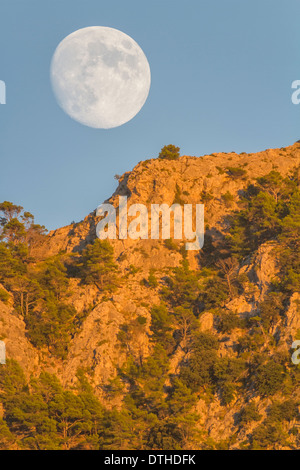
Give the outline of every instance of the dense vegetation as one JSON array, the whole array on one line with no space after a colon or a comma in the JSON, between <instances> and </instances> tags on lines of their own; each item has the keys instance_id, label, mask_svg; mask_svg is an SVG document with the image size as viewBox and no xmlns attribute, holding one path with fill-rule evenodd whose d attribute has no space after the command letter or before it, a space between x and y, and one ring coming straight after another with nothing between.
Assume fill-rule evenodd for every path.
<instances>
[{"instance_id":1,"label":"dense vegetation","mask_svg":"<svg viewBox=\"0 0 300 470\"><path fill-rule=\"evenodd\" d=\"M239 208L227 220L228 231L222 242L208 239L201 254L200 269L192 271L183 251L182 263L159 283L153 269L142 285L159 292L161 303L152 306L150 332L151 356L139 358L128 345L133 343L137 334L146 329L146 319L139 315L121 326L118 336L120 350L125 351L126 359L116 378L106 385L105 393L110 401L118 399L122 406L108 410L95 396L84 371L79 369L76 387L66 391L55 376L44 373L27 381L18 363L10 361L0 369L0 395L4 411L0 426L0 448L53 449L227 449L236 442L237 434L218 442L210 438L196 406L200 399L209 404L218 398L221 406L226 411L240 399L241 404L235 418L238 431L251 424L251 429L240 448L297 448L299 444L298 428L300 399L297 394L300 378L300 369L291 363L289 352L280 347L280 339L272 328L283 324L285 312L294 293L300 292L300 207L299 171L285 178L274 170L249 186L239 200ZM87 312L77 312L70 302L71 278L84 285L93 284L103 293L117 289L122 284L111 245L106 241L97 240L78 255L70 257L63 253L43 261L32 259L31 249L44 235L44 228L34 224L33 216L18 206L5 202L1 204L0 282L13 297L16 312L24 318L29 339L37 348L46 350L56 358L65 359L71 338L78 331ZM257 316L242 319L226 305L242 294L251 297L254 287L247 276L239 274L239 266L265 243L273 244L280 269L263 301L258 305ZM204 312L212 312L215 328L210 332L199 331L199 323ZM162 150L160 158L177 159L179 149L168 146ZM224 354L224 346L230 334L240 332L230 354ZM172 359L176 353L182 357L175 373L169 374ZM237 178L246 176L234 168L228 168L228 175ZM269 399L267 408L257 406L263 399ZM178 251L177 245L171 241L165 246ZM7 302L7 292L0 292L1 300Z\"/></svg>"}]
</instances>

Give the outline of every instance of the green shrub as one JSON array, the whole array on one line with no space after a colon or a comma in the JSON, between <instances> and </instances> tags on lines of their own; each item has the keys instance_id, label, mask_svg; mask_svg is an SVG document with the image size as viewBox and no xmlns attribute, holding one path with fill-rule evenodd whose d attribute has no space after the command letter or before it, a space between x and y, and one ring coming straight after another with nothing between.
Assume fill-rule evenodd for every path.
<instances>
[{"instance_id":1,"label":"green shrub","mask_svg":"<svg viewBox=\"0 0 300 470\"><path fill-rule=\"evenodd\" d=\"M224 407L225 406L231 403L235 397L235 385L227 382L221 386L220 396L221 394L221 403Z\"/></svg>"},{"instance_id":2,"label":"green shrub","mask_svg":"<svg viewBox=\"0 0 300 470\"><path fill-rule=\"evenodd\" d=\"M173 199L173 204L175 204L184 205L185 203L181 196L181 191L177 183L176 182L175 192L174 201Z\"/></svg>"},{"instance_id":3,"label":"green shrub","mask_svg":"<svg viewBox=\"0 0 300 470\"><path fill-rule=\"evenodd\" d=\"M225 170L222 168L218 166L215 168L217 169L219 174L221 174L221 175L225 173Z\"/></svg>"},{"instance_id":4,"label":"green shrub","mask_svg":"<svg viewBox=\"0 0 300 470\"><path fill-rule=\"evenodd\" d=\"M93 244L88 245L86 249L83 252L81 261L79 265L81 269L82 280L87 284L94 284L101 290L114 290L117 286L117 280L116 276L117 266L114 261L114 253L113 248L107 240L102 240L96 239Z\"/></svg>"},{"instance_id":5,"label":"green shrub","mask_svg":"<svg viewBox=\"0 0 300 470\"><path fill-rule=\"evenodd\" d=\"M227 167L227 173L231 178L235 180L238 179L245 179L247 172L246 170L239 167Z\"/></svg>"},{"instance_id":6,"label":"green shrub","mask_svg":"<svg viewBox=\"0 0 300 470\"><path fill-rule=\"evenodd\" d=\"M178 245L174 242L173 238L169 238L171 239L165 239L164 242L164 246L170 250L173 251L178 251Z\"/></svg>"},{"instance_id":7,"label":"green shrub","mask_svg":"<svg viewBox=\"0 0 300 470\"><path fill-rule=\"evenodd\" d=\"M242 410L241 411L239 417L239 424L242 426L251 422L255 421L259 421L262 417L259 413L256 404L253 402L249 402L251 403L246 404Z\"/></svg>"},{"instance_id":8,"label":"green shrub","mask_svg":"<svg viewBox=\"0 0 300 470\"><path fill-rule=\"evenodd\" d=\"M227 207L231 206L234 200L234 196L228 191L222 195L221 198L224 202Z\"/></svg>"},{"instance_id":9,"label":"green shrub","mask_svg":"<svg viewBox=\"0 0 300 470\"><path fill-rule=\"evenodd\" d=\"M214 199L214 197L212 193L207 191L203 190L200 195L200 199L202 203L206 204L210 202L210 201Z\"/></svg>"},{"instance_id":10,"label":"green shrub","mask_svg":"<svg viewBox=\"0 0 300 470\"><path fill-rule=\"evenodd\" d=\"M300 416L299 415L298 407L298 403L293 400L287 400L281 403L276 402L271 405L268 412L268 420L271 422L275 422L292 421L295 419L299 420Z\"/></svg>"},{"instance_id":11,"label":"green shrub","mask_svg":"<svg viewBox=\"0 0 300 470\"><path fill-rule=\"evenodd\" d=\"M10 296L7 291L1 288L0 289L0 301L1 301L6 304L8 303Z\"/></svg>"},{"instance_id":12,"label":"green shrub","mask_svg":"<svg viewBox=\"0 0 300 470\"><path fill-rule=\"evenodd\" d=\"M219 316L217 324L218 331L224 334L225 333L231 333L232 330L241 326L241 322L239 317L238 315L231 312L229 313L223 313Z\"/></svg>"},{"instance_id":13,"label":"green shrub","mask_svg":"<svg viewBox=\"0 0 300 470\"><path fill-rule=\"evenodd\" d=\"M260 396L269 396L274 394L280 390L284 379L284 370L282 365L278 364L272 360L271 360L266 363L261 365L257 368L255 381L256 388Z\"/></svg>"},{"instance_id":14,"label":"green shrub","mask_svg":"<svg viewBox=\"0 0 300 470\"><path fill-rule=\"evenodd\" d=\"M275 426L267 422L264 422L254 429L251 438L251 449L254 450L268 449L273 450L278 449L286 444L286 439L284 434L282 430Z\"/></svg>"},{"instance_id":15,"label":"green shrub","mask_svg":"<svg viewBox=\"0 0 300 470\"><path fill-rule=\"evenodd\" d=\"M192 352L188 361L181 369L180 378L185 385L189 387L192 391L197 392L201 386L209 385L213 384L214 376L214 365L217 360L217 356L216 351L219 347L218 340L210 333L201 332L196 334L192 343Z\"/></svg>"},{"instance_id":16,"label":"green shrub","mask_svg":"<svg viewBox=\"0 0 300 470\"><path fill-rule=\"evenodd\" d=\"M148 282L148 286L154 288L156 288L158 286L158 282L155 276L154 272L155 271L151 269L149 274L147 282Z\"/></svg>"},{"instance_id":17,"label":"green shrub","mask_svg":"<svg viewBox=\"0 0 300 470\"><path fill-rule=\"evenodd\" d=\"M159 159L174 160L178 159L180 156L180 148L173 145L165 145L161 150L158 157Z\"/></svg>"}]
</instances>

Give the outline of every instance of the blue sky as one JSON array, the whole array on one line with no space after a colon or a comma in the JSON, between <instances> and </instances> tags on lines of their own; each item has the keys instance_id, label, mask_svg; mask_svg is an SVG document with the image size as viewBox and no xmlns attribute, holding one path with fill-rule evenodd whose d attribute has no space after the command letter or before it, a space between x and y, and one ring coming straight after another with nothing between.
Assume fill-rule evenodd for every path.
<instances>
[{"instance_id":1,"label":"blue sky","mask_svg":"<svg viewBox=\"0 0 300 470\"><path fill-rule=\"evenodd\" d=\"M185 0L109 0L2 0L0 10L0 79L7 83L7 105L0 105L0 200L9 200L21 205L34 214L37 222L51 229L80 220L111 195L117 185L113 176L130 170L141 160L157 156L162 146L171 143L181 147L181 154L198 156L219 151L251 152L289 145L300 139L299 119L300 107L291 103L291 82L300 79L300 30L299 26L300 0ZM88 128L70 119L58 106L53 95L49 78L50 61L57 45L66 36L77 29L93 25L107 26L119 29L133 38L143 49L151 66L152 84L148 99L142 110L133 120L118 128L106 130Z\"/></svg>"}]
</instances>

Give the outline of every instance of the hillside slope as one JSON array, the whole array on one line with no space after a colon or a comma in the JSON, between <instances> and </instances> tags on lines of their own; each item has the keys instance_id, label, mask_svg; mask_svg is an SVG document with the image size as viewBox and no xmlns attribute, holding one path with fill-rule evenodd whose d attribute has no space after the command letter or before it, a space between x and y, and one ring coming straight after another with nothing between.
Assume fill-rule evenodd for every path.
<instances>
[{"instance_id":1,"label":"hillside slope","mask_svg":"<svg viewBox=\"0 0 300 470\"><path fill-rule=\"evenodd\" d=\"M78 448L179 449L299 448L298 428L300 397L298 367L291 362L291 345L300 335L300 263L299 258L300 210L300 143L288 147L251 154L222 153L197 157L183 156L175 160L154 159L140 162L133 170L120 177L117 191L106 201L118 207L118 196L128 196L128 205L141 204L205 203L205 245L199 252L184 250L184 242L169 240L111 240L108 246L97 240L95 228L99 220L93 212L80 222L37 237L28 237L32 224L22 236L4 224L0 271L0 338L6 343L8 364L0 367L0 388L2 392L2 427L0 433L4 448ZM102 430L75 429L72 424L63 438L60 434L58 421L51 414L53 403L44 412L57 431L45 431L35 421L19 395L11 395L11 384L17 375L14 361L18 362L25 374L24 383L31 382L26 394L44 396L45 373L57 380L83 402L87 388L102 409L100 421L111 425L109 436ZM17 415L12 409L13 398L22 412ZM25 256L19 247L26 245L28 251ZM102 265L101 278L95 267Z\"/></svg>"}]
</instances>

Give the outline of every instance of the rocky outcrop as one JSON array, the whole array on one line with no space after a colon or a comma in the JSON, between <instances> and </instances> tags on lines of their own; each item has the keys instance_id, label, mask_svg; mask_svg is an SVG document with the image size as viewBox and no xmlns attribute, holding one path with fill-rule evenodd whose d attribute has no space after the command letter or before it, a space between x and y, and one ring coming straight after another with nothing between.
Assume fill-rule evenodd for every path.
<instances>
[{"instance_id":1,"label":"rocky outcrop","mask_svg":"<svg viewBox=\"0 0 300 470\"><path fill-rule=\"evenodd\" d=\"M128 206L138 203L145 204L150 209L150 205L164 203L171 205L178 196L183 203L195 204L205 203L205 214L206 234L212 233L215 238L223 232L227 224L226 218L237 206L238 197L248 185L258 177L275 170L285 176L300 164L300 146L298 142L293 145L282 149L271 149L253 154L219 153L197 157L182 156L177 160L171 161L160 159L153 159L141 162L130 172L124 174L119 180L119 186L111 198L106 201L112 204L117 208L119 203L119 196L128 196ZM96 238L96 226L98 221L94 211L82 221L50 232L44 241L34 248L33 255L42 258L65 250L70 253L79 251ZM112 240L117 258L124 252L126 256L126 261L120 261L120 266L133 264L137 267L153 267L161 268L178 264L180 257L163 249L163 243L159 240ZM238 168L246 172L243 176L236 178L230 174L230 168ZM232 199L224 200L225 193L232 195ZM146 252L146 256L138 256L140 250ZM194 257L195 253L189 252L190 257Z\"/></svg>"},{"instance_id":2,"label":"rocky outcrop","mask_svg":"<svg viewBox=\"0 0 300 470\"><path fill-rule=\"evenodd\" d=\"M290 299L289 305L285 313L285 323L281 333L281 339L285 339L289 348L293 341L298 338L300 331L300 293L294 293Z\"/></svg>"}]
</instances>

